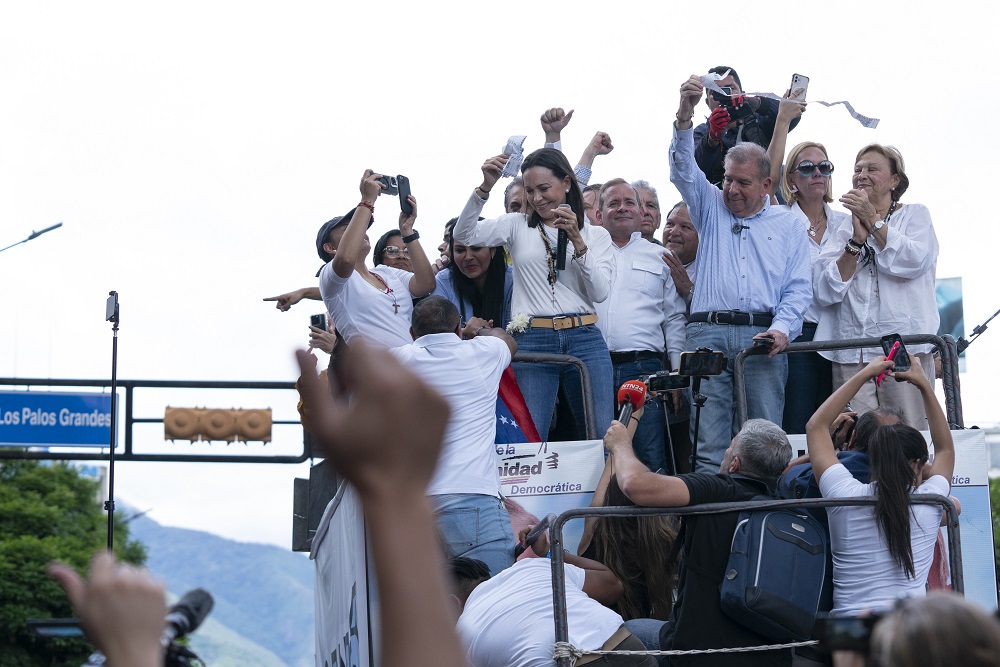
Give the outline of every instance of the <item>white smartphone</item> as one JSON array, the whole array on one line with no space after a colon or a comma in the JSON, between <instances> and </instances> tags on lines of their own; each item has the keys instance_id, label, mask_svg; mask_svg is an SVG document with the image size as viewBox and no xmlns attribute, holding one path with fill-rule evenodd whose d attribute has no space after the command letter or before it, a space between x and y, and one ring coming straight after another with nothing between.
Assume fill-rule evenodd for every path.
<instances>
[{"instance_id":1,"label":"white smartphone","mask_svg":"<svg viewBox=\"0 0 1000 667\"><path fill-rule=\"evenodd\" d=\"M806 76L797 73L792 76L790 88L789 89L791 97L804 101L806 99L806 95L810 79ZM801 96L796 96L795 93L798 88L802 90Z\"/></svg>"}]
</instances>

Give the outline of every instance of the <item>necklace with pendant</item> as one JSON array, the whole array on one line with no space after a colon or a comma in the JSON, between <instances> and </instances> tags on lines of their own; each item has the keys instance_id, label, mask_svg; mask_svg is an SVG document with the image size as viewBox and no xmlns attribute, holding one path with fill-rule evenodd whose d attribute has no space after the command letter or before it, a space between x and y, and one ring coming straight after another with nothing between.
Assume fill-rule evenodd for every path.
<instances>
[{"instance_id":1,"label":"necklace with pendant","mask_svg":"<svg viewBox=\"0 0 1000 667\"><path fill-rule=\"evenodd\" d=\"M808 233L811 237L815 238L817 236L819 227L826 222L826 214L824 209L820 218L820 219L815 222L810 221L810 226L808 229Z\"/></svg>"},{"instance_id":2,"label":"necklace with pendant","mask_svg":"<svg viewBox=\"0 0 1000 667\"><path fill-rule=\"evenodd\" d=\"M392 298L393 302L392 306L394 310L394 314L398 314L400 306L399 305L393 289L389 287L385 280L377 274L370 272L370 275L374 276L381 283L382 287L373 284L369 281L365 281L367 282Z\"/></svg>"}]
</instances>

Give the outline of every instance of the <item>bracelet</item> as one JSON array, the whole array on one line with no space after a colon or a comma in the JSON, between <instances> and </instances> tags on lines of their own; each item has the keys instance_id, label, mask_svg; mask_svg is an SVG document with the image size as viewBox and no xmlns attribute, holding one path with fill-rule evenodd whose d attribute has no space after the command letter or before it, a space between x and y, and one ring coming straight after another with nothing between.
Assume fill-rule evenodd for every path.
<instances>
[{"instance_id":1,"label":"bracelet","mask_svg":"<svg viewBox=\"0 0 1000 667\"><path fill-rule=\"evenodd\" d=\"M489 196L489 191L483 190L481 186L477 186L474 190L474 194L480 199L484 201L488 200ZM484 193L481 195L478 193Z\"/></svg>"},{"instance_id":2,"label":"bracelet","mask_svg":"<svg viewBox=\"0 0 1000 667\"><path fill-rule=\"evenodd\" d=\"M633 420L637 422L640 422L640 420L636 417L633 415L631 416L631 420Z\"/></svg>"},{"instance_id":3,"label":"bracelet","mask_svg":"<svg viewBox=\"0 0 1000 667\"><path fill-rule=\"evenodd\" d=\"M574 260L578 260L582 258L588 252L589 248L585 245L581 250L574 251L573 258Z\"/></svg>"},{"instance_id":4,"label":"bracelet","mask_svg":"<svg viewBox=\"0 0 1000 667\"><path fill-rule=\"evenodd\" d=\"M405 236L401 237L403 243L407 244L415 241L420 238L419 231L414 230L412 234Z\"/></svg>"},{"instance_id":5,"label":"bracelet","mask_svg":"<svg viewBox=\"0 0 1000 667\"><path fill-rule=\"evenodd\" d=\"M478 336L484 329L492 329L492 327L483 325L478 329L477 329L474 335L474 337Z\"/></svg>"},{"instance_id":6,"label":"bracelet","mask_svg":"<svg viewBox=\"0 0 1000 667\"><path fill-rule=\"evenodd\" d=\"M676 120L682 123L689 122L693 119L693 114L685 119L680 117L679 110L675 115Z\"/></svg>"},{"instance_id":7,"label":"bracelet","mask_svg":"<svg viewBox=\"0 0 1000 667\"><path fill-rule=\"evenodd\" d=\"M367 208L372 212L370 213L374 214L374 205L371 203L364 200L363 200L358 203L357 207L363 207Z\"/></svg>"},{"instance_id":8,"label":"bracelet","mask_svg":"<svg viewBox=\"0 0 1000 667\"><path fill-rule=\"evenodd\" d=\"M862 251L861 247L851 245L849 242L845 247L844 251L848 254L857 257Z\"/></svg>"}]
</instances>

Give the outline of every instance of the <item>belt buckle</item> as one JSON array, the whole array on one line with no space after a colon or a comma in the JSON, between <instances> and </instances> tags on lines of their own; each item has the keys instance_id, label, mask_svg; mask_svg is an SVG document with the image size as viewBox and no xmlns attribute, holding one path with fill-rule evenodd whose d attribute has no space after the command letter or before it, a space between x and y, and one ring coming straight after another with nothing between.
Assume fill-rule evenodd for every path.
<instances>
[{"instance_id":1,"label":"belt buckle","mask_svg":"<svg viewBox=\"0 0 1000 667\"><path fill-rule=\"evenodd\" d=\"M721 313L718 311L709 311L708 315L708 319L709 323L712 323L717 325L720 324L718 317Z\"/></svg>"},{"instance_id":2,"label":"belt buckle","mask_svg":"<svg viewBox=\"0 0 1000 667\"><path fill-rule=\"evenodd\" d=\"M552 328L555 330L561 330L567 328L572 328L573 324L572 325L573 316L567 316L557 316L552 318ZM569 319L569 324L565 324L563 323Z\"/></svg>"}]
</instances>

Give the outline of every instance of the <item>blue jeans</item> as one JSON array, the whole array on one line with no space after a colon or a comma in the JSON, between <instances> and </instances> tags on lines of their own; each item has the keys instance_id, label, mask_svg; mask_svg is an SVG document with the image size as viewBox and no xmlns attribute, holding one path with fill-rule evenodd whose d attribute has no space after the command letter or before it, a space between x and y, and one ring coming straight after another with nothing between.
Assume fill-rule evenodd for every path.
<instances>
[{"instance_id":1,"label":"blue jeans","mask_svg":"<svg viewBox=\"0 0 1000 667\"><path fill-rule=\"evenodd\" d=\"M822 357L816 352L797 352L788 354L788 371L782 427L789 434L805 434L805 424L814 413L831 394L833 385L832 362ZM817 326L815 323L804 323L802 334L793 342L808 342L813 340Z\"/></svg>"},{"instance_id":2,"label":"blue jeans","mask_svg":"<svg viewBox=\"0 0 1000 667\"><path fill-rule=\"evenodd\" d=\"M638 459L654 472L667 468L665 449L665 409L662 399L648 395L644 405L644 411L637 426L633 439L633 449ZM652 358L633 362L627 362L613 365L614 374L613 383L614 388L620 387L624 382L662 370L662 363L660 359ZM615 419L619 415L615 411Z\"/></svg>"},{"instance_id":3,"label":"blue jeans","mask_svg":"<svg viewBox=\"0 0 1000 667\"><path fill-rule=\"evenodd\" d=\"M752 337L768 329L762 326L742 326L692 322L687 325L687 351L703 347L724 352L727 358L727 365L721 375L703 379L700 392L708 398L700 414L695 472L718 473L726 449L740 427L737 421L733 380L734 359L741 350L752 346ZM763 355L748 357L745 362L748 418L762 418L781 425L784 405L784 391L787 374L787 355L780 354L770 359ZM692 443L695 420L692 416Z\"/></svg>"},{"instance_id":4,"label":"blue jeans","mask_svg":"<svg viewBox=\"0 0 1000 667\"><path fill-rule=\"evenodd\" d=\"M564 354L579 358L588 369L593 393L592 408L597 429L596 438L602 438L611 422L614 391L612 384L612 366L606 344L600 330L593 324L568 329L558 330L539 328L530 328L515 337L520 351L553 354ZM547 440L559 387L562 383L574 418L578 439L585 439L586 431L583 410L582 386L579 373L574 366L530 363L514 363L514 369L518 383L542 441Z\"/></svg>"},{"instance_id":5,"label":"blue jeans","mask_svg":"<svg viewBox=\"0 0 1000 667\"><path fill-rule=\"evenodd\" d=\"M500 498L478 494L442 494L429 497L435 512L437 528L450 557L462 556L483 561L489 568L492 576L514 564L514 549L516 542L513 534L509 515Z\"/></svg>"}]
</instances>

